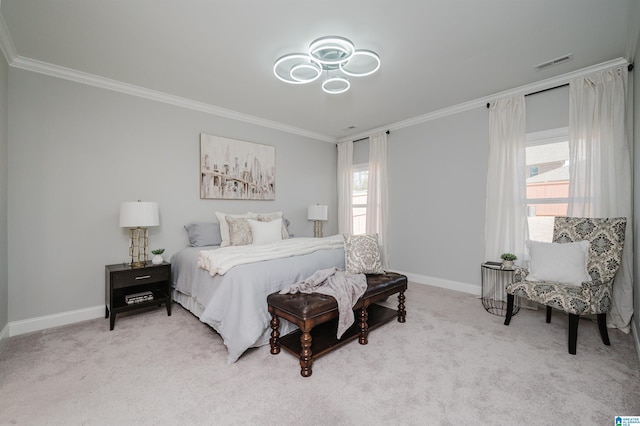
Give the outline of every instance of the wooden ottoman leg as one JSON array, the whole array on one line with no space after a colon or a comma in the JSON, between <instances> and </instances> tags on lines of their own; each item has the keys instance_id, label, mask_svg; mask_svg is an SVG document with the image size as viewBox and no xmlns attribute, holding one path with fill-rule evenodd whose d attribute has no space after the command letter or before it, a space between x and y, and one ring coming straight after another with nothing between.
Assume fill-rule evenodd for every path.
<instances>
[{"instance_id":1,"label":"wooden ottoman leg","mask_svg":"<svg viewBox=\"0 0 640 426\"><path fill-rule=\"evenodd\" d=\"M402 323L406 322L406 315L405 304L404 304L406 297L405 299L404 291L400 291L398 297L398 302L399 300L398 309L398 322Z\"/></svg>"},{"instance_id":2,"label":"wooden ottoman leg","mask_svg":"<svg viewBox=\"0 0 640 426\"><path fill-rule=\"evenodd\" d=\"M270 353L275 355L280 353L279 336L279 323L280 325L279 319L276 314L272 314L272 319L270 323L272 331L271 333L270 344L271 350L270 348Z\"/></svg>"},{"instance_id":3,"label":"wooden ottoman leg","mask_svg":"<svg viewBox=\"0 0 640 426\"><path fill-rule=\"evenodd\" d=\"M301 345L300 360L301 372L300 372L303 377L308 377L312 375L312 363L313 363L311 347L312 341L312 337L310 331L301 330L302 332L300 339Z\"/></svg>"},{"instance_id":4,"label":"wooden ottoman leg","mask_svg":"<svg viewBox=\"0 0 640 426\"><path fill-rule=\"evenodd\" d=\"M368 313L365 307L363 306L360 311L360 328L359 343L363 345L368 344Z\"/></svg>"}]
</instances>

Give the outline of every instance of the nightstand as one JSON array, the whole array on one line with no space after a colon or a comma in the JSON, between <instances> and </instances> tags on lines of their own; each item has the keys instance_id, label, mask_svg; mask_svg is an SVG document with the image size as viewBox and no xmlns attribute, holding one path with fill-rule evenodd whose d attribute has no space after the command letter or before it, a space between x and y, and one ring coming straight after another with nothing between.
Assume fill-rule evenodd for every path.
<instances>
[{"instance_id":1,"label":"nightstand","mask_svg":"<svg viewBox=\"0 0 640 426\"><path fill-rule=\"evenodd\" d=\"M151 306L165 304L168 316L171 316L171 263L164 262L156 266L150 263L140 267L132 267L128 264L122 263L105 266L105 318L110 318L110 331L114 328L116 314L146 308ZM154 299L131 302L127 303L127 296L133 295L150 291Z\"/></svg>"}]
</instances>

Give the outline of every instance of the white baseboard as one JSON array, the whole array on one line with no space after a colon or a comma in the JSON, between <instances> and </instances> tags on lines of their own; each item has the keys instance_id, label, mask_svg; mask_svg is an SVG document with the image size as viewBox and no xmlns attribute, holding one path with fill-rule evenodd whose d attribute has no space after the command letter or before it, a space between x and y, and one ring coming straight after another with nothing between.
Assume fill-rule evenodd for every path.
<instances>
[{"instance_id":1,"label":"white baseboard","mask_svg":"<svg viewBox=\"0 0 640 426\"><path fill-rule=\"evenodd\" d=\"M104 317L105 313L105 305L98 306L70 311L23 320L8 323L9 329L9 336L13 336L60 326L97 318Z\"/></svg>"},{"instance_id":2,"label":"white baseboard","mask_svg":"<svg viewBox=\"0 0 640 426\"><path fill-rule=\"evenodd\" d=\"M443 279L405 272L398 271L394 271L407 276L409 281L415 283L434 286L471 294L478 296L481 296L481 286Z\"/></svg>"}]
</instances>

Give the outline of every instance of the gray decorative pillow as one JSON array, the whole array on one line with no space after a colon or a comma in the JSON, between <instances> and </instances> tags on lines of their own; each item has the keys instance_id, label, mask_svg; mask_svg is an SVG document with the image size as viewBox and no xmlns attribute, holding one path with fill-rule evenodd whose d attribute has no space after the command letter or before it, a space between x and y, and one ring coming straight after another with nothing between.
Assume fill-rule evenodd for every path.
<instances>
[{"instance_id":1,"label":"gray decorative pillow","mask_svg":"<svg viewBox=\"0 0 640 426\"><path fill-rule=\"evenodd\" d=\"M346 272L354 274L358 273L371 274L384 274L378 241L378 234L354 235L344 234L345 246L345 254Z\"/></svg>"},{"instance_id":2,"label":"gray decorative pillow","mask_svg":"<svg viewBox=\"0 0 640 426\"><path fill-rule=\"evenodd\" d=\"M225 218L229 226L230 246L246 245L250 245L253 241L251 229L248 222L246 218L235 218L228 215Z\"/></svg>"},{"instance_id":3,"label":"gray decorative pillow","mask_svg":"<svg viewBox=\"0 0 640 426\"><path fill-rule=\"evenodd\" d=\"M219 223L213 222L193 222L184 226L187 232L190 246L196 247L216 245L220 245L222 240Z\"/></svg>"}]
</instances>

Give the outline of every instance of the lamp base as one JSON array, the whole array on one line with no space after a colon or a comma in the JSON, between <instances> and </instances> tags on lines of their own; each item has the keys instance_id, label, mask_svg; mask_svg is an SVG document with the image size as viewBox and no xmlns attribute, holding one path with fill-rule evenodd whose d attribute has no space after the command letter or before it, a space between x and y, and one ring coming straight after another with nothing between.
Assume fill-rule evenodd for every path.
<instances>
[{"instance_id":1,"label":"lamp base","mask_svg":"<svg viewBox=\"0 0 640 426\"><path fill-rule=\"evenodd\" d=\"M148 232L147 228L136 227L138 228L129 228L129 255L131 259L130 266L133 267L138 267L145 266L147 262L148 236Z\"/></svg>"},{"instance_id":2,"label":"lamp base","mask_svg":"<svg viewBox=\"0 0 640 426\"><path fill-rule=\"evenodd\" d=\"M318 238L322 238L323 236L323 232L322 227L323 229L322 221L318 220L315 220L314 223L314 237Z\"/></svg>"}]
</instances>

